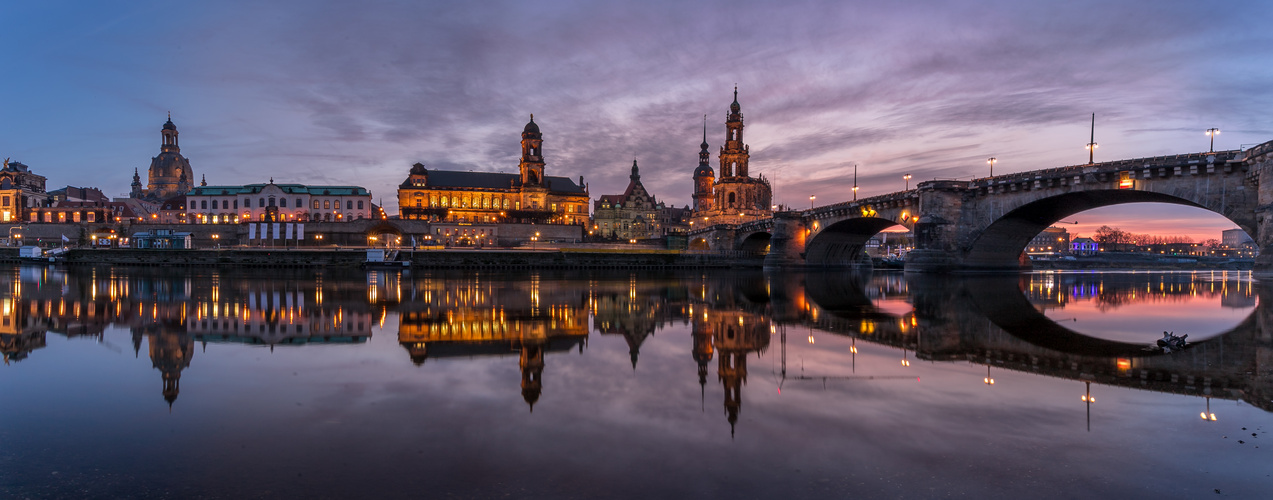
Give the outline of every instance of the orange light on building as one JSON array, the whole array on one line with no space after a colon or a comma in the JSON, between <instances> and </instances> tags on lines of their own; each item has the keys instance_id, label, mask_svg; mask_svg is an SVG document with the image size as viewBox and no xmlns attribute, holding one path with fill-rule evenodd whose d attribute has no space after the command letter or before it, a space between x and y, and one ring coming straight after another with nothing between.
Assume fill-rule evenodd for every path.
<instances>
[{"instance_id":1,"label":"orange light on building","mask_svg":"<svg viewBox=\"0 0 1273 500\"><path fill-rule=\"evenodd\" d=\"M1130 172L1120 172L1120 178L1118 186L1118 189L1134 189L1134 180L1132 177Z\"/></svg>"}]
</instances>

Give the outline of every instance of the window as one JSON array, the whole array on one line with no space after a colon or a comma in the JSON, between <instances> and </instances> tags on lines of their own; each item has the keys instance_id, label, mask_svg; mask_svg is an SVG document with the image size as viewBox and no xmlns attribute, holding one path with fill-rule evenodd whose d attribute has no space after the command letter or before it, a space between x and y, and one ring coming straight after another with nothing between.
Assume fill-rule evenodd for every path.
<instances>
[{"instance_id":1,"label":"window","mask_svg":"<svg viewBox=\"0 0 1273 500\"><path fill-rule=\"evenodd\" d=\"M557 210L557 205L556 203L552 203L551 206L551 210L552 212L556 212Z\"/></svg>"},{"instance_id":2,"label":"window","mask_svg":"<svg viewBox=\"0 0 1273 500\"><path fill-rule=\"evenodd\" d=\"M329 209L330 207L330 200L324 200L323 203L323 209Z\"/></svg>"},{"instance_id":3,"label":"window","mask_svg":"<svg viewBox=\"0 0 1273 500\"><path fill-rule=\"evenodd\" d=\"M58 212L58 222L61 223L65 223L66 221L66 213L64 212Z\"/></svg>"},{"instance_id":4,"label":"window","mask_svg":"<svg viewBox=\"0 0 1273 500\"><path fill-rule=\"evenodd\" d=\"M238 201L239 200L235 199L233 208L236 209L238 208Z\"/></svg>"},{"instance_id":5,"label":"window","mask_svg":"<svg viewBox=\"0 0 1273 500\"><path fill-rule=\"evenodd\" d=\"M313 200L313 207L314 209L318 209L320 208L320 204L319 200Z\"/></svg>"},{"instance_id":6,"label":"window","mask_svg":"<svg viewBox=\"0 0 1273 500\"><path fill-rule=\"evenodd\" d=\"M259 198L258 202L258 206L263 208L266 207L265 200L264 198Z\"/></svg>"},{"instance_id":7,"label":"window","mask_svg":"<svg viewBox=\"0 0 1273 500\"><path fill-rule=\"evenodd\" d=\"M267 206L276 206L276 198L272 196L270 197L269 198L269 205Z\"/></svg>"},{"instance_id":8,"label":"window","mask_svg":"<svg viewBox=\"0 0 1273 500\"><path fill-rule=\"evenodd\" d=\"M10 207L11 200L10 196L3 196L1 201L0 202L0 206L6 207Z\"/></svg>"},{"instance_id":9,"label":"window","mask_svg":"<svg viewBox=\"0 0 1273 500\"><path fill-rule=\"evenodd\" d=\"M441 206L444 207L448 207L448 197L444 195L444 196L441 197Z\"/></svg>"},{"instance_id":10,"label":"window","mask_svg":"<svg viewBox=\"0 0 1273 500\"><path fill-rule=\"evenodd\" d=\"M364 207L364 202L363 200L359 200L357 203L357 208L359 209L363 209Z\"/></svg>"},{"instance_id":11,"label":"window","mask_svg":"<svg viewBox=\"0 0 1273 500\"><path fill-rule=\"evenodd\" d=\"M31 212L30 217L30 222L38 222L39 218L39 213L37 212Z\"/></svg>"},{"instance_id":12,"label":"window","mask_svg":"<svg viewBox=\"0 0 1273 500\"><path fill-rule=\"evenodd\" d=\"M243 207L246 208L250 208L251 206L250 202L250 198L245 198L243 201Z\"/></svg>"},{"instance_id":13,"label":"window","mask_svg":"<svg viewBox=\"0 0 1273 500\"><path fill-rule=\"evenodd\" d=\"M81 213L79 212L75 212L73 213L72 214L72 218L73 222L77 222L75 223L81 222Z\"/></svg>"},{"instance_id":14,"label":"window","mask_svg":"<svg viewBox=\"0 0 1273 500\"><path fill-rule=\"evenodd\" d=\"M298 208L303 207L302 199L301 198L297 198L296 197L294 206Z\"/></svg>"},{"instance_id":15,"label":"window","mask_svg":"<svg viewBox=\"0 0 1273 500\"><path fill-rule=\"evenodd\" d=\"M52 213L50 212L45 212L44 217L44 222L48 223L52 222Z\"/></svg>"},{"instance_id":16,"label":"window","mask_svg":"<svg viewBox=\"0 0 1273 500\"><path fill-rule=\"evenodd\" d=\"M503 207L504 209L508 209L509 207L509 201L506 197L503 201Z\"/></svg>"},{"instance_id":17,"label":"window","mask_svg":"<svg viewBox=\"0 0 1273 500\"><path fill-rule=\"evenodd\" d=\"M279 201L280 204L278 205L281 207L287 207L286 198L281 198Z\"/></svg>"},{"instance_id":18,"label":"window","mask_svg":"<svg viewBox=\"0 0 1273 500\"><path fill-rule=\"evenodd\" d=\"M203 209L207 209L208 207L208 200L201 200L201 208Z\"/></svg>"},{"instance_id":19,"label":"window","mask_svg":"<svg viewBox=\"0 0 1273 500\"><path fill-rule=\"evenodd\" d=\"M348 210L352 210L353 208L353 202L351 201L347 201L346 205L346 209Z\"/></svg>"},{"instance_id":20,"label":"window","mask_svg":"<svg viewBox=\"0 0 1273 500\"><path fill-rule=\"evenodd\" d=\"M213 209L217 209L218 207L218 200L212 200L211 204L211 208Z\"/></svg>"}]
</instances>

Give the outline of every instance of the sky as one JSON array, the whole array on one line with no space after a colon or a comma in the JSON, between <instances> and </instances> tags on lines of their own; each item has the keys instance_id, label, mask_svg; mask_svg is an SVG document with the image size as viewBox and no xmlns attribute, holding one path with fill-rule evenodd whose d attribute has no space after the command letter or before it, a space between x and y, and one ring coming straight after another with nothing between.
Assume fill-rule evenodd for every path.
<instances>
[{"instance_id":1,"label":"sky","mask_svg":"<svg viewBox=\"0 0 1273 500\"><path fill-rule=\"evenodd\" d=\"M850 199L855 164L862 197L901 190L906 172L916 181L985 176L992 155L1001 174L1086 163L1091 113L1096 113L1097 161L1205 151L1208 127L1220 128L1216 149L1237 149L1273 140L1273 31L1255 21L1273 16L1273 3L1252 1L872 2L842 1L445 2L376 0L353 2L7 2L1 4L0 155L23 162L48 179L50 189L68 185L99 187L111 197L127 194L134 168L144 172L159 149L161 127L169 111L180 131L182 152L208 184L283 183L362 185L396 213L396 188L416 161L434 169L516 172L521 130L532 113L543 132L547 174L586 179L593 196L623 192L634 157L645 185L659 200L678 206L689 204L705 114L713 159L724 140L724 118L736 84L751 152L750 171L772 179L777 202L800 207L816 194L820 203ZM1150 204L1079 214L1070 232L1088 233L1105 223L1135 232L1213 237L1234 224L1201 209Z\"/></svg>"}]
</instances>

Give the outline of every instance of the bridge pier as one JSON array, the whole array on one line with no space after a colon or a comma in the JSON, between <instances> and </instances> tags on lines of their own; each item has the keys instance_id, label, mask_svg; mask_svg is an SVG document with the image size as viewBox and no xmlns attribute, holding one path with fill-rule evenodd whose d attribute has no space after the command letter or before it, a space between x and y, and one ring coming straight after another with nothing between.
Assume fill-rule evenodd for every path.
<instances>
[{"instance_id":1,"label":"bridge pier","mask_svg":"<svg viewBox=\"0 0 1273 500\"><path fill-rule=\"evenodd\" d=\"M922 183L917 186L921 215L913 230L915 241L914 249L906 255L905 270L909 272L933 272L937 273L950 272L958 269L960 263L958 259L960 229L959 224L963 207L963 196L970 183L963 181L933 181Z\"/></svg>"},{"instance_id":2,"label":"bridge pier","mask_svg":"<svg viewBox=\"0 0 1273 500\"><path fill-rule=\"evenodd\" d=\"M793 211L773 213L773 226L771 234L769 251L765 256L763 268L768 269L799 267L805 266L805 259L806 241L809 231L800 213Z\"/></svg>"},{"instance_id":3,"label":"bridge pier","mask_svg":"<svg viewBox=\"0 0 1273 500\"><path fill-rule=\"evenodd\" d=\"M1253 273L1264 278L1273 278L1273 142L1257 146L1246 151L1246 160L1251 170L1255 171L1258 180L1257 203L1255 210L1255 221L1256 229L1255 234L1250 234L1258 246L1259 253L1255 260Z\"/></svg>"}]
</instances>

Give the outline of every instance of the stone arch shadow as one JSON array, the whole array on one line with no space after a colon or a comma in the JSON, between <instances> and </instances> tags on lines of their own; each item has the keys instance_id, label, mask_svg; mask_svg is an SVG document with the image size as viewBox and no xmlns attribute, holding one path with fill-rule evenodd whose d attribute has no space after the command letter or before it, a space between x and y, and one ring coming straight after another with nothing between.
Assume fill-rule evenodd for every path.
<instances>
[{"instance_id":1,"label":"stone arch shadow","mask_svg":"<svg viewBox=\"0 0 1273 500\"><path fill-rule=\"evenodd\" d=\"M759 255L763 255L768 253L772 237L771 233L763 231L758 231L748 235L740 241L736 250L741 252Z\"/></svg>"}]
</instances>

